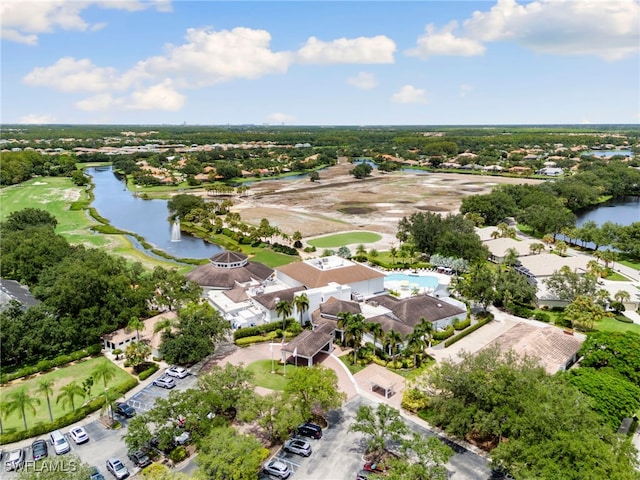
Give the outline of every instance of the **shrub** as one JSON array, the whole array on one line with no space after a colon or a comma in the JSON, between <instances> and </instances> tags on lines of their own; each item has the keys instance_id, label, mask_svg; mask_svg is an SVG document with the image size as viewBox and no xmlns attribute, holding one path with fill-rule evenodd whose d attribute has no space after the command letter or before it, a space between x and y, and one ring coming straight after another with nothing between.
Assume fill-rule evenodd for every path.
<instances>
[{"instance_id":1,"label":"shrub","mask_svg":"<svg viewBox=\"0 0 640 480\"><path fill-rule=\"evenodd\" d=\"M158 371L159 367L159 365L155 363L152 363L147 369L139 373L138 377L140 381L144 381L145 380Z\"/></svg>"},{"instance_id":2,"label":"shrub","mask_svg":"<svg viewBox=\"0 0 640 480\"><path fill-rule=\"evenodd\" d=\"M314 246L306 246L303 251L307 253L311 253L316 252L316 247Z\"/></svg>"},{"instance_id":3,"label":"shrub","mask_svg":"<svg viewBox=\"0 0 640 480\"><path fill-rule=\"evenodd\" d=\"M444 340L450 337L454 334L454 328L452 325L448 325L444 331L438 331L433 334L433 339L438 340Z\"/></svg>"},{"instance_id":4,"label":"shrub","mask_svg":"<svg viewBox=\"0 0 640 480\"><path fill-rule=\"evenodd\" d=\"M97 356L101 354L102 350L102 345L100 344L95 344L88 347L87 347L86 351L88 355L93 356Z\"/></svg>"},{"instance_id":5,"label":"shrub","mask_svg":"<svg viewBox=\"0 0 640 480\"><path fill-rule=\"evenodd\" d=\"M454 329L458 331L463 330L469 326L470 326L471 322L470 316L469 318L468 316L465 320L453 322L453 325Z\"/></svg>"},{"instance_id":6,"label":"shrub","mask_svg":"<svg viewBox=\"0 0 640 480\"><path fill-rule=\"evenodd\" d=\"M293 334L297 335L301 333L303 329L299 322L295 321L297 322L292 322L288 327L288 331Z\"/></svg>"},{"instance_id":7,"label":"shrub","mask_svg":"<svg viewBox=\"0 0 640 480\"><path fill-rule=\"evenodd\" d=\"M245 337L235 340L235 344L239 346L246 346L252 344L261 342L269 340L266 337L262 336L251 336L249 337Z\"/></svg>"},{"instance_id":8,"label":"shrub","mask_svg":"<svg viewBox=\"0 0 640 480\"><path fill-rule=\"evenodd\" d=\"M401 404L401 407L413 413L415 413L426 408L429 402L429 397L423 392L416 388L410 388L404 390Z\"/></svg>"},{"instance_id":9,"label":"shrub","mask_svg":"<svg viewBox=\"0 0 640 480\"><path fill-rule=\"evenodd\" d=\"M186 450L183 446L179 446L174 449L171 452L169 456L172 462L177 463L178 463L182 461L186 458L187 458L188 454Z\"/></svg>"},{"instance_id":10,"label":"shrub","mask_svg":"<svg viewBox=\"0 0 640 480\"><path fill-rule=\"evenodd\" d=\"M70 356L68 355L60 355L53 360L53 366L58 367L66 364L71 362L72 360Z\"/></svg>"},{"instance_id":11,"label":"shrub","mask_svg":"<svg viewBox=\"0 0 640 480\"><path fill-rule=\"evenodd\" d=\"M625 323L630 323L628 324L634 323L633 320L623 315L616 315L615 318L618 321Z\"/></svg>"},{"instance_id":12,"label":"shrub","mask_svg":"<svg viewBox=\"0 0 640 480\"><path fill-rule=\"evenodd\" d=\"M37 363L36 368L39 371L45 371L49 370L53 367L53 363L49 360L42 360Z\"/></svg>"},{"instance_id":13,"label":"shrub","mask_svg":"<svg viewBox=\"0 0 640 480\"><path fill-rule=\"evenodd\" d=\"M282 323L278 321L266 324L252 327L248 327L237 329L234 333L234 339L237 340L244 337L260 335L265 334L272 331L278 330L282 325Z\"/></svg>"},{"instance_id":14,"label":"shrub","mask_svg":"<svg viewBox=\"0 0 640 480\"><path fill-rule=\"evenodd\" d=\"M549 323L551 318L548 313L542 312L535 312L532 317L536 320Z\"/></svg>"}]
</instances>

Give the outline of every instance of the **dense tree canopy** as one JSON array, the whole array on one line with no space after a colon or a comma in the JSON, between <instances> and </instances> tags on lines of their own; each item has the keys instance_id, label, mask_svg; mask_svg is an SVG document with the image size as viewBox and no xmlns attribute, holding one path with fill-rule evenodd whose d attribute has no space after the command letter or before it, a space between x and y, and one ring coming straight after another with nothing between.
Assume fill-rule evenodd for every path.
<instances>
[{"instance_id":1,"label":"dense tree canopy","mask_svg":"<svg viewBox=\"0 0 640 480\"><path fill-rule=\"evenodd\" d=\"M583 344L579 354L583 356L582 365L586 367L592 367L599 370L603 369L611 373L623 376L634 384L640 387L640 335L630 331L625 332L595 332L588 335L587 339Z\"/></svg>"}]
</instances>

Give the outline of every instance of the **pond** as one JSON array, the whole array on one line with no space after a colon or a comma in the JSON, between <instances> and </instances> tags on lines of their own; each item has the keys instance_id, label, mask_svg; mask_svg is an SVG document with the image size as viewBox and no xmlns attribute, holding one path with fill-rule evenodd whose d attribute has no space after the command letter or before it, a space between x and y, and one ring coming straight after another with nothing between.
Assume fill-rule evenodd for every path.
<instances>
[{"instance_id":1,"label":"pond","mask_svg":"<svg viewBox=\"0 0 640 480\"><path fill-rule=\"evenodd\" d=\"M167 205L168 201L159 199L145 200L136 196L126 188L125 183L115 175L111 167L86 168L86 173L93 178L95 199L92 204L101 216L109 220L111 225L119 229L135 233L141 236L156 248L176 257L197 259L208 258L222 251L222 247L208 243L201 239L182 233L179 241L172 241L172 224L168 221L169 211ZM138 242L134 242L134 247L149 253Z\"/></svg>"},{"instance_id":2,"label":"pond","mask_svg":"<svg viewBox=\"0 0 640 480\"><path fill-rule=\"evenodd\" d=\"M607 202L595 208L581 211L577 213L577 218L576 225L580 226L588 221L593 221L599 226L608 221L621 225L629 225L635 222L640 222L640 196L626 196L621 198Z\"/></svg>"}]
</instances>

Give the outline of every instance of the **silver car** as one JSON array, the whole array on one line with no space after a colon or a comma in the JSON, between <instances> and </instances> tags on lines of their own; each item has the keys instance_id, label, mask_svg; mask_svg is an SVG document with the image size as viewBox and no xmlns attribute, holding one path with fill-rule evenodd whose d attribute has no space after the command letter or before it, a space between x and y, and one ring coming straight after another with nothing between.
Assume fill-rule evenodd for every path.
<instances>
[{"instance_id":1,"label":"silver car","mask_svg":"<svg viewBox=\"0 0 640 480\"><path fill-rule=\"evenodd\" d=\"M173 378L167 376L163 376L153 381L153 385L156 386L162 387L167 389L171 389L175 387L176 385L175 380L174 382Z\"/></svg>"},{"instance_id":2,"label":"silver car","mask_svg":"<svg viewBox=\"0 0 640 480\"><path fill-rule=\"evenodd\" d=\"M285 451L293 453L307 457L312 453L312 449L310 443L304 440L300 439L291 439L286 441L283 447Z\"/></svg>"},{"instance_id":3,"label":"silver car","mask_svg":"<svg viewBox=\"0 0 640 480\"><path fill-rule=\"evenodd\" d=\"M281 461L273 459L264 466L264 471L271 475L275 476L279 478L284 479L288 478L292 473L292 472L288 465Z\"/></svg>"},{"instance_id":4,"label":"silver car","mask_svg":"<svg viewBox=\"0 0 640 480\"><path fill-rule=\"evenodd\" d=\"M173 366L169 368L168 368L166 372L166 374L172 377L179 378L181 379L186 377L188 375L188 371L183 367L177 366Z\"/></svg>"},{"instance_id":5,"label":"silver car","mask_svg":"<svg viewBox=\"0 0 640 480\"><path fill-rule=\"evenodd\" d=\"M129 476L129 472L125 465L117 458L110 458L106 463L106 467L109 472L114 475L115 479L121 480Z\"/></svg>"},{"instance_id":6,"label":"silver car","mask_svg":"<svg viewBox=\"0 0 640 480\"><path fill-rule=\"evenodd\" d=\"M10 452L5 462L5 470L7 471L16 470L20 468L24 465L24 449L17 449Z\"/></svg>"}]
</instances>

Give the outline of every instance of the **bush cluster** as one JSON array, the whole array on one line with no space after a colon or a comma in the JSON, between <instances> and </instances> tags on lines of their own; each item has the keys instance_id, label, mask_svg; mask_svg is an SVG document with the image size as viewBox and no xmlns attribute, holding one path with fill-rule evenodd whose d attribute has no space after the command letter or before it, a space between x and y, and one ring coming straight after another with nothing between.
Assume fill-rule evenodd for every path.
<instances>
[{"instance_id":1,"label":"bush cluster","mask_svg":"<svg viewBox=\"0 0 640 480\"><path fill-rule=\"evenodd\" d=\"M433 339L436 340L443 340L447 339L453 335L455 330L453 326L449 324L444 331L438 331L433 334Z\"/></svg>"},{"instance_id":2,"label":"bush cluster","mask_svg":"<svg viewBox=\"0 0 640 480\"><path fill-rule=\"evenodd\" d=\"M449 347L449 346L468 335L481 327L486 324L494 318L491 316L481 318L477 323L463 331L459 333L453 337L446 340L444 344L445 348Z\"/></svg>"},{"instance_id":3,"label":"bush cluster","mask_svg":"<svg viewBox=\"0 0 640 480\"><path fill-rule=\"evenodd\" d=\"M285 254L290 255L297 255L298 253L296 249L292 247L278 243L273 243L271 247L276 252Z\"/></svg>"},{"instance_id":4,"label":"bush cluster","mask_svg":"<svg viewBox=\"0 0 640 480\"><path fill-rule=\"evenodd\" d=\"M237 329L234 333L234 341L245 337L254 336L260 336L273 331L277 330L282 327L282 322L278 321L252 327L248 327ZM292 319L286 319L286 327L289 327L294 320Z\"/></svg>"},{"instance_id":5,"label":"bush cluster","mask_svg":"<svg viewBox=\"0 0 640 480\"><path fill-rule=\"evenodd\" d=\"M467 316L466 320L453 322L453 326L456 331L464 330L466 328L470 326L471 322L471 318Z\"/></svg>"},{"instance_id":6,"label":"bush cluster","mask_svg":"<svg viewBox=\"0 0 640 480\"><path fill-rule=\"evenodd\" d=\"M140 381L144 381L145 380L158 371L159 367L159 365L155 363L152 363L147 369L139 373L138 377Z\"/></svg>"}]
</instances>

